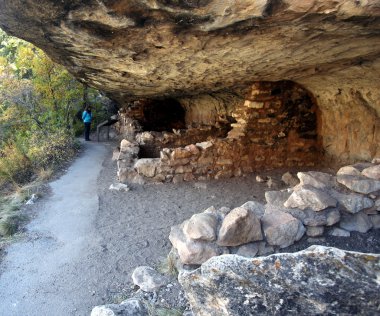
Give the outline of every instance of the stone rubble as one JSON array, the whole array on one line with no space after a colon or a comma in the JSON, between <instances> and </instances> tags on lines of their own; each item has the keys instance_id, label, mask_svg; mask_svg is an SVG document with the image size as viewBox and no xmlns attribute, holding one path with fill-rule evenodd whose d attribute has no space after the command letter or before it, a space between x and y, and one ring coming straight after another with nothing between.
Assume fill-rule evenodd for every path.
<instances>
[{"instance_id":1,"label":"stone rubble","mask_svg":"<svg viewBox=\"0 0 380 316\"><path fill-rule=\"evenodd\" d=\"M249 201L234 209L224 208L217 210L213 206L202 213L196 214L188 221L173 227L169 237L174 248L178 251L179 259L183 264L199 265L215 256L228 253L246 256L258 256L278 251L295 243L305 235L310 238L321 238L325 235L341 237L349 236L352 231L364 233L373 228L380 227L379 201L380 191L377 187L380 181L362 175L362 171L377 170L378 165L367 163L361 163L339 169L336 176L325 173L312 171L298 173L299 184L289 189L278 191L269 191L265 192L266 206L256 201ZM341 179L350 179L346 181Z\"/></svg>"}]
</instances>

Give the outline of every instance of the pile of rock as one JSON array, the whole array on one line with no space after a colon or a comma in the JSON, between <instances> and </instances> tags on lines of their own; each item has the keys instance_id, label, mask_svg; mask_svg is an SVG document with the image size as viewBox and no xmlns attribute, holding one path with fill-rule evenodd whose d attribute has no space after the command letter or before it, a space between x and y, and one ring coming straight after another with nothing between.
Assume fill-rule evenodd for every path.
<instances>
[{"instance_id":1,"label":"pile of rock","mask_svg":"<svg viewBox=\"0 0 380 316\"><path fill-rule=\"evenodd\" d=\"M380 165L376 159L371 163L362 163L344 167L339 170L336 176L316 171L298 173L299 184L289 189L281 191L269 191L265 194L267 205L254 201L250 201L241 206L231 210L225 207L217 210L213 206L201 213L193 215L190 219L177 226L172 227L169 239L176 250L182 263L199 265L211 258L223 254L237 254L251 257L275 252L279 249L287 247L301 239L305 234L310 237L317 237L327 234L334 236L350 236L350 231L365 232L372 228L380 228Z\"/></svg>"}]
</instances>

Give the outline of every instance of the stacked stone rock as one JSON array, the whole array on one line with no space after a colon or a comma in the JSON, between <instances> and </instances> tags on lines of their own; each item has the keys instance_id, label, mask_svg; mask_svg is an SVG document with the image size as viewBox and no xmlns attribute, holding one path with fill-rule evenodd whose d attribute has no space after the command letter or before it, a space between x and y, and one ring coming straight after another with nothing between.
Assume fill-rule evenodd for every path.
<instances>
[{"instance_id":1,"label":"stacked stone rock","mask_svg":"<svg viewBox=\"0 0 380 316\"><path fill-rule=\"evenodd\" d=\"M241 206L231 210L225 207L217 210L213 207L193 216L188 220L179 225L172 227L169 239L178 253L180 260L183 264L200 264L215 256L232 253L253 257L257 255L263 255L274 252L278 249L288 247L302 238L304 234L310 237L318 237L327 233L334 236L349 236L351 230L364 233L373 228L380 228L380 164L361 163L341 168L336 176L316 171L297 173L300 183L291 189L280 191L270 191L265 194L267 203L265 206L255 201L250 201Z\"/></svg>"},{"instance_id":2,"label":"stacked stone rock","mask_svg":"<svg viewBox=\"0 0 380 316\"><path fill-rule=\"evenodd\" d=\"M232 129L225 138L225 129L212 127L192 129L170 133L145 132L137 134L135 139L141 147L143 152L159 152L160 159L150 156L136 163L135 171L147 181L179 182L184 181L227 178L269 168L297 166L313 166L318 158L317 122L315 106L307 91L293 83L285 81L280 83L266 82L254 83L245 99L236 104L232 115L237 122L231 124ZM123 174L124 170L120 170L118 174ZM122 175L118 178L127 179ZM201 142L205 139L210 140Z\"/></svg>"}]
</instances>

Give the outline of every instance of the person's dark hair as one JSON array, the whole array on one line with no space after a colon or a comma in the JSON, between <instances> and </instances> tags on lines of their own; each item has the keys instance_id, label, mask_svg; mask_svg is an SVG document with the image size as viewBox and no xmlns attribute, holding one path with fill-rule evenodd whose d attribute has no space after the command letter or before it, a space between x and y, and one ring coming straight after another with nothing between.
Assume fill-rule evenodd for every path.
<instances>
[{"instance_id":1,"label":"person's dark hair","mask_svg":"<svg viewBox=\"0 0 380 316\"><path fill-rule=\"evenodd\" d=\"M91 106L89 105L85 107L85 111L90 112L91 112Z\"/></svg>"}]
</instances>

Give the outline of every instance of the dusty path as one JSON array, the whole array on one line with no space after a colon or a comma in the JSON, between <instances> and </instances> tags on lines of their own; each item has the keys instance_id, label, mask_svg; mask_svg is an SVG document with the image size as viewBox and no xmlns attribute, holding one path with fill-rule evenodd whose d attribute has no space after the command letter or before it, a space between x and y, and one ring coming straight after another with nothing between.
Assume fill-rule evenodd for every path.
<instances>
[{"instance_id":1,"label":"dusty path","mask_svg":"<svg viewBox=\"0 0 380 316\"><path fill-rule=\"evenodd\" d=\"M37 216L29 225L26 239L9 247L4 261L0 266L0 316L88 316L93 306L116 301L131 292L131 273L136 266L143 265L155 266L169 253L170 245L168 237L171 226L177 224L212 205L216 207L227 206L231 208L238 206L251 199L264 200L266 185L255 181L255 174L246 177L200 183L134 185L129 192L110 191L108 186L115 181L116 163L111 161L112 146L86 142L84 152L60 179L51 183L52 191L51 197L44 199L35 204ZM373 230L366 234L355 233L350 239L328 239L323 244L348 249L378 253L380 249L380 230ZM304 237L300 243L287 249L295 251L311 246ZM279 181L284 169L266 173Z\"/></svg>"},{"instance_id":2,"label":"dusty path","mask_svg":"<svg viewBox=\"0 0 380 316\"><path fill-rule=\"evenodd\" d=\"M48 316L89 315L93 306L114 301L120 294L127 293L131 286L130 274L136 266L146 264L154 266L169 253L170 247L168 237L171 226L181 222L193 214L212 206L237 206L254 197L254 192L261 192L259 198L263 199L263 191L252 177L222 181L214 181L197 187L194 183L134 186L130 192L109 191L108 187L115 181L116 165L110 158L112 146L86 142L84 152L60 179L51 183L52 193L51 197L41 200L35 205L37 216L28 226L27 236L24 241L14 244L7 249L7 254L0 266L0 316Z\"/></svg>"},{"instance_id":3,"label":"dusty path","mask_svg":"<svg viewBox=\"0 0 380 316\"><path fill-rule=\"evenodd\" d=\"M83 155L75 161L66 174L58 180L51 183L52 196L42 203L38 203L38 216L28 226L28 238L24 241L14 244L7 249L7 254L2 265L3 272L0 277L0 316L64 315L72 315L83 304L82 300L90 289L85 287L85 278L90 276L85 266L81 265L82 258L87 256L89 251L93 249L97 241L97 237L93 227L99 204L97 193L97 180L106 152L105 146L90 143L85 145L85 150ZM84 315L82 311L77 315Z\"/></svg>"}]
</instances>

